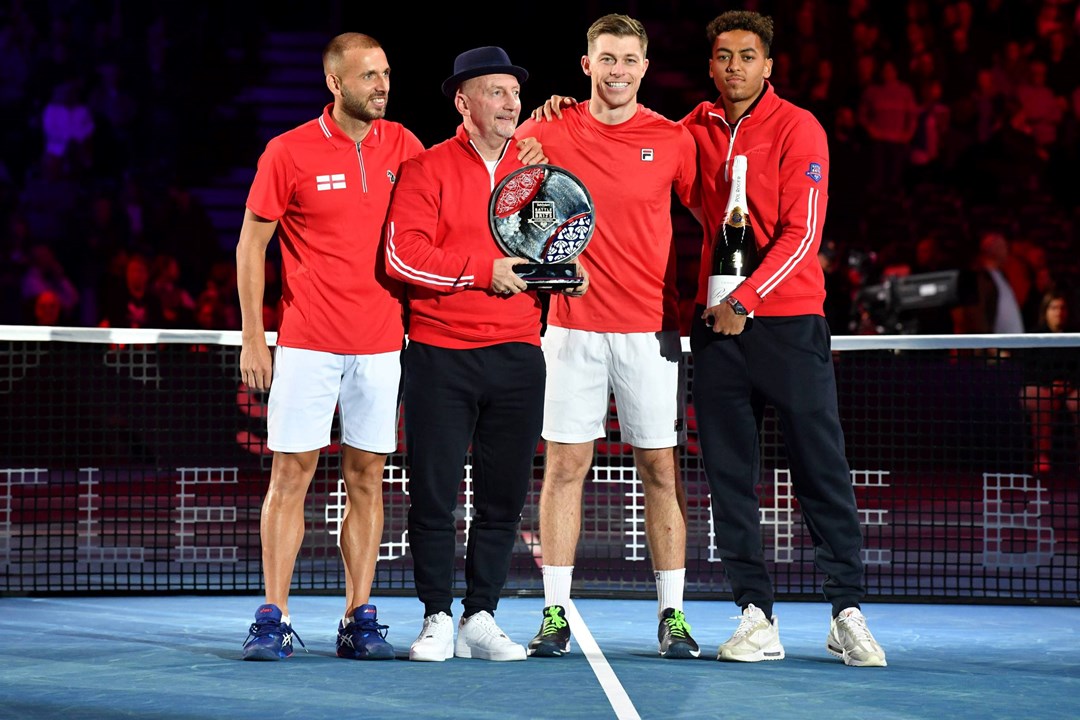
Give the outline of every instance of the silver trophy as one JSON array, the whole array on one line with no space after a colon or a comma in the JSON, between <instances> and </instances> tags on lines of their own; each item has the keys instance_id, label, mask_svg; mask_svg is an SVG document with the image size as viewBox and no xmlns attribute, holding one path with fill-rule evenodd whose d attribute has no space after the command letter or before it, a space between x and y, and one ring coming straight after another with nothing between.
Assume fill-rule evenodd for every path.
<instances>
[{"instance_id":1,"label":"silver trophy","mask_svg":"<svg viewBox=\"0 0 1080 720\"><path fill-rule=\"evenodd\" d=\"M553 165L529 165L514 171L500 182L491 196L489 215L490 226L496 242L504 252L531 261L514 267L515 272L534 290L562 289L581 285L585 279L578 275L573 260L585 249L595 230L595 211L591 196L583 183L567 170Z\"/></svg>"}]
</instances>

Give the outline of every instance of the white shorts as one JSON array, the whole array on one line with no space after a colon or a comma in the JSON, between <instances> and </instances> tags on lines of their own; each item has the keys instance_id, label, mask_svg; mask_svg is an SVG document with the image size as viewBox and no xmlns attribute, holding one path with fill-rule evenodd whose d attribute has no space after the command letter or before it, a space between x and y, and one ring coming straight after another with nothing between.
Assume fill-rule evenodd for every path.
<instances>
[{"instance_id":1,"label":"white shorts","mask_svg":"<svg viewBox=\"0 0 1080 720\"><path fill-rule=\"evenodd\" d=\"M605 437L610 397L614 393L621 440L637 448L650 449L669 448L686 442L685 406L685 369L678 330L649 333L600 333L549 326L542 340L547 370L543 439L564 443L583 443Z\"/></svg>"},{"instance_id":2,"label":"white shorts","mask_svg":"<svg viewBox=\"0 0 1080 720\"><path fill-rule=\"evenodd\" d=\"M401 368L399 351L369 355L345 355L280 346L274 349L273 377L268 400L268 447L275 452L304 452L323 448L330 444L335 411L339 406L341 442L351 447L376 453L392 453L397 447L397 417Z\"/></svg>"}]
</instances>

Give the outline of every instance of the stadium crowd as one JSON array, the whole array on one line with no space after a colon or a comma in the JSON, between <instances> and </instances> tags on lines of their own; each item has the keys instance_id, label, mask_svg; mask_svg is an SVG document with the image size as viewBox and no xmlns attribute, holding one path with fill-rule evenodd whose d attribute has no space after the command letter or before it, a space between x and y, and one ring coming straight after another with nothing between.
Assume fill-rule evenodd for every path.
<instances>
[{"instance_id":1,"label":"stadium crowd","mask_svg":"<svg viewBox=\"0 0 1080 720\"><path fill-rule=\"evenodd\" d=\"M1007 250L997 262L1020 308L1025 330L1035 329L1044 294L1063 289L1074 300L1080 269L1075 241L1080 220L1080 56L1080 4L1075 0L774 0L747 0L739 5L771 14L784 41L773 48L772 83L780 95L812 110L828 132L832 166L826 234L819 256L831 283L826 311L835 334L885 332L861 303L860 289L885 278L953 268L984 269L988 234L1003 238ZM252 21L249 3L138 4L9 1L0 10L0 241L0 324L238 329L234 256L193 191L233 167L249 167L260 151L250 118L232 100L260 76L258 48L268 25ZM699 0L675 0L663 3L633 3L650 34L651 80L641 94L644 103L677 120L709 93L702 28L718 7ZM675 219L685 297L693 298L700 228L688 214ZM973 332L972 312L921 317L919 332ZM274 297L276 268L270 268L268 297Z\"/></svg>"}]
</instances>

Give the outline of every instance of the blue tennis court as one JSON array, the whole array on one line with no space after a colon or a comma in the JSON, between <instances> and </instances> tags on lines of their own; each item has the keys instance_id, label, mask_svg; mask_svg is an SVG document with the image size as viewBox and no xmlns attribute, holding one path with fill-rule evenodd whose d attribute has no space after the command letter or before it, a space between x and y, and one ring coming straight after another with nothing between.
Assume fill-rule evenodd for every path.
<instances>
[{"instance_id":1,"label":"blue tennis court","mask_svg":"<svg viewBox=\"0 0 1080 720\"><path fill-rule=\"evenodd\" d=\"M239 653L254 609L262 600L256 596L0 598L1 659L0 718L153 718L163 720L230 718L679 718L748 717L791 718L1080 718L1080 608L870 603L864 606L871 628L888 653L888 668L849 668L825 652L829 607L823 603L779 603L776 609L788 658L779 662L747 664L715 662L715 648L734 630L736 608L725 600L688 602L685 609L703 653L701 660L663 660L656 655L656 602L639 600L578 599L574 605L584 623L572 621L575 641L569 657L509 663L454 659L441 663L409 663L407 648L421 628L421 605L411 597L374 598L397 650L398 661L363 663L334 656L334 629L344 603L337 596L298 595L289 605L294 627L308 647L281 663L243 663ZM541 598L504 598L497 614L501 626L518 642L527 642L539 625Z\"/></svg>"}]
</instances>

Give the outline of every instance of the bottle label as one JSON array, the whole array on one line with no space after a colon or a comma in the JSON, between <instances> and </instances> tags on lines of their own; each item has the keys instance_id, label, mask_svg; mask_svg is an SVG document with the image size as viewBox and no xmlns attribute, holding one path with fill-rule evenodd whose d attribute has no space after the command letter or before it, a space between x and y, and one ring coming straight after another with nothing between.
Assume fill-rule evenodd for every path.
<instances>
[{"instance_id":1,"label":"bottle label","mask_svg":"<svg viewBox=\"0 0 1080 720\"><path fill-rule=\"evenodd\" d=\"M708 281L708 295L706 307L710 307L721 304L746 278L742 276L734 275L710 275ZM752 311L747 317L753 317Z\"/></svg>"}]
</instances>

